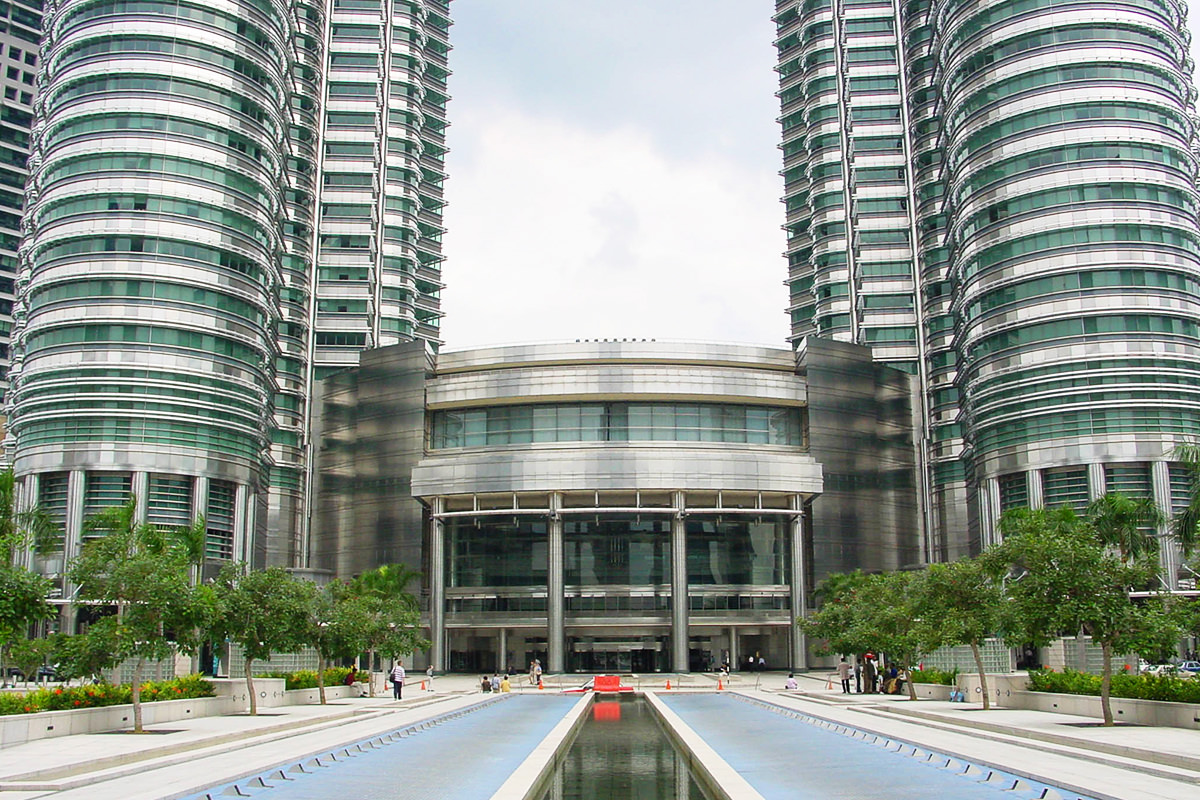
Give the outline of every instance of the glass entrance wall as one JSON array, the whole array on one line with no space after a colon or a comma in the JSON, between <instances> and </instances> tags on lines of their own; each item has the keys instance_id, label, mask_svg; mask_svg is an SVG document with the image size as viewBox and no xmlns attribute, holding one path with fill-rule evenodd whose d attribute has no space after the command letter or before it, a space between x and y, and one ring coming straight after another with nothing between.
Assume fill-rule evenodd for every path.
<instances>
[{"instance_id":1,"label":"glass entrance wall","mask_svg":"<svg viewBox=\"0 0 1200 800\"><path fill-rule=\"evenodd\" d=\"M691 516L686 520L688 575L688 585L784 585L788 583L788 522L782 518L738 518L714 516Z\"/></svg>"},{"instance_id":2,"label":"glass entrance wall","mask_svg":"<svg viewBox=\"0 0 1200 800\"><path fill-rule=\"evenodd\" d=\"M584 518L567 518L563 523L564 570L566 584L577 586L616 585L660 586L670 583L671 555L671 520L669 516L611 514L597 515Z\"/></svg>"},{"instance_id":3,"label":"glass entrance wall","mask_svg":"<svg viewBox=\"0 0 1200 800\"><path fill-rule=\"evenodd\" d=\"M468 587L545 587L547 580L548 550L548 528L546 520L540 517L508 517L481 516L453 518L445 524L446 582L447 588Z\"/></svg>"}]
</instances>

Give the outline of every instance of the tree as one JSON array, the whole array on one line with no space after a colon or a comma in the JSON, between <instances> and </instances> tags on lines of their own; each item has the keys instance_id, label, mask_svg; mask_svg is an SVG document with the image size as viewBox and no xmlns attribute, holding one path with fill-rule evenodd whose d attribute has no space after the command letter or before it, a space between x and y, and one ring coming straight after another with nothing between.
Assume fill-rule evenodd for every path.
<instances>
[{"instance_id":1,"label":"tree","mask_svg":"<svg viewBox=\"0 0 1200 800\"><path fill-rule=\"evenodd\" d=\"M991 707L985 671L979 647L988 637L997 634L1002 624L1002 604L1001 585L979 560L967 559L947 564L931 564L921 575L914 592L915 601L922 619L926 620L931 639L926 643L930 651L942 646L969 645L980 681L984 711Z\"/></svg>"},{"instance_id":2,"label":"tree","mask_svg":"<svg viewBox=\"0 0 1200 800\"><path fill-rule=\"evenodd\" d=\"M125 504L108 508L89 519L83 529L87 539L79 556L68 567L67 574L78 587L80 600L115 608L115 613L90 625L85 635L91 640L90 652L102 649L108 653L110 667L132 658L133 670L131 685L135 732L142 732L141 675L146 661L172 658L176 651L194 652L200 643L196 632L207 626L208 609L203 593L197 592L190 579L196 553L183 533L138 521L136 498L131 495Z\"/></svg>"},{"instance_id":3,"label":"tree","mask_svg":"<svg viewBox=\"0 0 1200 800\"><path fill-rule=\"evenodd\" d=\"M24 677L24 681L27 687L31 677L37 680L39 668L45 664L52 651L52 641L44 638L24 639L14 642L10 649L11 660L21 671Z\"/></svg>"},{"instance_id":4,"label":"tree","mask_svg":"<svg viewBox=\"0 0 1200 800\"><path fill-rule=\"evenodd\" d=\"M1158 551L1158 540L1155 533L1147 532L1147 528L1156 529L1166 521L1166 517L1151 497L1130 497L1118 492L1110 492L1092 501L1087 507L1086 516L1101 543L1118 550L1123 560L1129 561Z\"/></svg>"},{"instance_id":5,"label":"tree","mask_svg":"<svg viewBox=\"0 0 1200 800\"><path fill-rule=\"evenodd\" d=\"M57 612L47 599L51 586L50 581L22 567L13 566L4 561L0 565L0 674L4 674L4 656L13 642L26 637L29 626L38 621L52 618Z\"/></svg>"},{"instance_id":6,"label":"tree","mask_svg":"<svg viewBox=\"0 0 1200 800\"><path fill-rule=\"evenodd\" d=\"M320 703L326 704L324 676L327 661L335 659L353 659L366 648L369 628L373 622L371 604L367 598L353 594L345 583L335 582L322 587L313 595L309 611L310 640L318 655L317 675Z\"/></svg>"},{"instance_id":7,"label":"tree","mask_svg":"<svg viewBox=\"0 0 1200 800\"><path fill-rule=\"evenodd\" d=\"M263 570L247 571L244 565L231 563L224 567L216 580L217 620L215 630L219 635L240 645L243 649L245 677L250 703L250 715L257 715L257 704L253 681L252 664L256 661L269 659L274 652L292 652L312 643L311 610L317 590L316 584L300 580L278 567Z\"/></svg>"},{"instance_id":8,"label":"tree","mask_svg":"<svg viewBox=\"0 0 1200 800\"><path fill-rule=\"evenodd\" d=\"M1005 583L1005 632L1008 642L1031 642L1043 646L1065 631L1089 635L1102 649L1101 703L1105 725L1113 725L1110 697L1113 652L1147 651L1161 644L1162 638L1170 632L1173 622L1163 603L1156 600L1136 605L1129 597L1130 587L1147 585L1157 572L1157 562L1147 554L1131 561L1112 554L1092 526L1069 509L1039 510L1008 511L999 521L1005 540L984 553L980 559L992 576Z\"/></svg>"},{"instance_id":9,"label":"tree","mask_svg":"<svg viewBox=\"0 0 1200 800\"><path fill-rule=\"evenodd\" d=\"M1172 451L1172 457L1182 465L1188 476L1188 503L1173 515L1171 523L1171 532L1185 556L1191 556L1200 540L1200 440L1178 444Z\"/></svg>"},{"instance_id":10,"label":"tree","mask_svg":"<svg viewBox=\"0 0 1200 800\"><path fill-rule=\"evenodd\" d=\"M886 653L895 662L910 668L928 649L931 636L914 601L917 574L910 572L895 572L866 575L860 572L829 577L821 590L825 600L820 610L807 619L798 622L807 634L826 641L817 651L822 654L835 653L859 653L872 649ZM908 681L909 699L916 700L915 688Z\"/></svg>"},{"instance_id":11,"label":"tree","mask_svg":"<svg viewBox=\"0 0 1200 800\"><path fill-rule=\"evenodd\" d=\"M819 655L863 653L876 645L863 637L863 628L858 623L858 617L865 611L856 600L856 594L871 577L858 570L850 573L833 573L822 581L815 592L820 603L819 609L805 618L798 619L797 623L807 635L822 643L815 649Z\"/></svg>"},{"instance_id":12,"label":"tree","mask_svg":"<svg viewBox=\"0 0 1200 800\"><path fill-rule=\"evenodd\" d=\"M389 564L361 574L351 584L352 592L363 599L368 616L365 648L368 652L369 668L373 668L376 652L395 659L430 645L419 633L419 605L416 598L407 590L408 585L422 575L403 564ZM369 694L374 697L374 680L369 685Z\"/></svg>"}]
</instances>

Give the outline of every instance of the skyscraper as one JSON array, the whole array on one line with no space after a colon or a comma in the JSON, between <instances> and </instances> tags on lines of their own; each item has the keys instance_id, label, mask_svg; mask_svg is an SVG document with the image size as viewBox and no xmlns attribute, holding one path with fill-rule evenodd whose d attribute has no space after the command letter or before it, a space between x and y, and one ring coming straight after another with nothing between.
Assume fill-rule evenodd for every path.
<instances>
[{"instance_id":1,"label":"skyscraper","mask_svg":"<svg viewBox=\"0 0 1200 800\"><path fill-rule=\"evenodd\" d=\"M10 339L22 210L24 206L23 190L26 182L33 108L42 24L41 3L15 0L0 10L0 82L4 96L0 103L0 387L6 387L10 356Z\"/></svg>"},{"instance_id":2,"label":"skyscraper","mask_svg":"<svg viewBox=\"0 0 1200 800\"><path fill-rule=\"evenodd\" d=\"M923 386L925 517L931 551L944 559L967 553L989 542L999 513L1016 506L1082 505L1109 490L1154 497L1166 510L1183 501L1183 476L1169 461L1173 445L1200 430L1200 229L1197 224L1193 70L1182 2L1112 3L1036 0L971 3L954 0L782 0L776 5L786 193L792 337L826 336L872 346L878 359L918 375Z\"/></svg>"},{"instance_id":3,"label":"skyscraper","mask_svg":"<svg viewBox=\"0 0 1200 800\"><path fill-rule=\"evenodd\" d=\"M291 565L303 545L308 406L314 379L355 362L360 349L416 337L438 344L442 165L449 0L383 3L379 0L279 0L137 3L69 0L47 4L21 263L12 395L16 467L27 503L37 503L57 518L65 536L48 569L76 552L86 515L136 494L151 522L176 523L206 515L209 556Z\"/></svg>"}]
</instances>

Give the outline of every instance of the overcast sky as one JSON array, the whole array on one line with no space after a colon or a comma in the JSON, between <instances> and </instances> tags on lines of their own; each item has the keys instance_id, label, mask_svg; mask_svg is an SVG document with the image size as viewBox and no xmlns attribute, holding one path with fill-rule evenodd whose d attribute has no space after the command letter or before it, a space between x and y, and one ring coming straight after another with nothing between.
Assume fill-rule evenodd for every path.
<instances>
[{"instance_id":1,"label":"overcast sky","mask_svg":"<svg viewBox=\"0 0 1200 800\"><path fill-rule=\"evenodd\" d=\"M787 334L781 166L770 0L454 0L449 144L443 306L446 347L598 338L655 338L783 344Z\"/></svg>"}]
</instances>

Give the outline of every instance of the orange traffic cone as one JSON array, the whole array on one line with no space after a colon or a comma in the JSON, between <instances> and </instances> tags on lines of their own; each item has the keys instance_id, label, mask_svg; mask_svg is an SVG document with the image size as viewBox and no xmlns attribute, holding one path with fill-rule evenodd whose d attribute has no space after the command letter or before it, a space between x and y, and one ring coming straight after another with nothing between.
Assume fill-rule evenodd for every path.
<instances>
[{"instance_id":1,"label":"orange traffic cone","mask_svg":"<svg viewBox=\"0 0 1200 800\"><path fill-rule=\"evenodd\" d=\"M671 691L671 684L669 680L669 678L666 682L666 684L665 689L669 691L670 689Z\"/></svg>"},{"instance_id":2,"label":"orange traffic cone","mask_svg":"<svg viewBox=\"0 0 1200 800\"><path fill-rule=\"evenodd\" d=\"M717 690L720 691L724 690L722 679L718 678L718 683Z\"/></svg>"},{"instance_id":3,"label":"orange traffic cone","mask_svg":"<svg viewBox=\"0 0 1200 800\"><path fill-rule=\"evenodd\" d=\"M426 690L426 683L425 681L421 681L420 688L421 692Z\"/></svg>"},{"instance_id":4,"label":"orange traffic cone","mask_svg":"<svg viewBox=\"0 0 1200 800\"><path fill-rule=\"evenodd\" d=\"M544 684L540 678L539 677L538 685L538 689L540 690L544 690Z\"/></svg>"}]
</instances>

